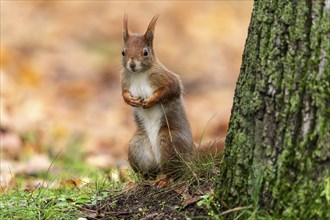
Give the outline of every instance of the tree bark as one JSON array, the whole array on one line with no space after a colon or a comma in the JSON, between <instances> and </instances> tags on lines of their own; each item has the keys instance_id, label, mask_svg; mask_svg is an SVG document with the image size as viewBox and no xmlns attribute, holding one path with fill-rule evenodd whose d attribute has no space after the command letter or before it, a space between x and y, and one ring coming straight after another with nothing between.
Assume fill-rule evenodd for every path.
<instances>
[{"instance_id":1,"label":"tree bark","mask_svg":"<svg viewBox=\"0 0 330 220\"><path fill-rule=\"evenodd\" d=\"M226 139L226 147L219 177L217 195L223 207L229 209L241 206L251 206L258 210L262 210L274 216L286 219L330 219L330 61L330 4L323 0L264 0L255 1L239 77L237 82L232 112Z\"/></svg>"}]
</instances>

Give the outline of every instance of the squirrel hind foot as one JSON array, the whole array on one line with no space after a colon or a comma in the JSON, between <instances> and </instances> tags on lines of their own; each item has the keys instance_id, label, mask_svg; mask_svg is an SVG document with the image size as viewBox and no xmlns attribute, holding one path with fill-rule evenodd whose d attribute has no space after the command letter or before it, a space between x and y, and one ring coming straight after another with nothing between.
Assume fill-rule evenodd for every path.
<instances>
[{"instance_id":1,"label":"squirrel hind foot","mask_svg":"<svg viewBox=\"0 0 330 220\"><path fill-rule=\"evenodd\" d=\"M158 188L162 188L168 184L171 180L171 177L167 175L168 176L166 176L163 178L156 180L153 185Z\"/></svg>"}]
</instances>

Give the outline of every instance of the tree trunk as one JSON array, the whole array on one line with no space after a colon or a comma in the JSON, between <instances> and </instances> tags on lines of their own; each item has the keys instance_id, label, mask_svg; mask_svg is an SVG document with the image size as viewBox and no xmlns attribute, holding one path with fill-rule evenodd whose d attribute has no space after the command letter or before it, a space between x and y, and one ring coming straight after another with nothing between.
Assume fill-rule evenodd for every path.
<instances>
[{"instance_id":1,"label":"tree trunk","mask_svg":"<svg viewBox=\"0 0 330 220\"><path fill-rule=\"evenodd\" d=\"M239 77L236 87L233 107L226 140L226 146L220 174L217 195L223 207L229 209L241 206L251 206L258 210L265 211L271 215L286 219L330 219L330 82L330 4L323 0L262 0L255 1Z\"/></svg>"}]
</instances>

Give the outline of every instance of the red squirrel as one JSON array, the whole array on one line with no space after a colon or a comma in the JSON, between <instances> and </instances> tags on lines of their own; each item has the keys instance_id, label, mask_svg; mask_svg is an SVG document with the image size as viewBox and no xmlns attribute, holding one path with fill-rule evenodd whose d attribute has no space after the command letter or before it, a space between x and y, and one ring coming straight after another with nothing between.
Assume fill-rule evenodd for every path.
<instances>
[{"instance_id":1,"label":"red squirrel","mask_svg":"<svg viewBox=\"0 0 330 220\"><path fill-rule=\"evenodd\" d=\"M134 171L140 173L145 178L154 178L161 173L167 176L174 176L182 159L194 155L195 151L195 146L193 141L191 129L186 115L183 103L183 86L179 76L166 68L156 57L153 47L153 43L155 28L158 16L153 17L144 35L136 34L130 34L128 30L128 19L126 14L123 21L123 31L124 47L122 53L122 66L121 79L122 95L125 102L132 107L137 128L129 143L129 148L128 159L131 166Z\"/></svg>"}]
</instances>

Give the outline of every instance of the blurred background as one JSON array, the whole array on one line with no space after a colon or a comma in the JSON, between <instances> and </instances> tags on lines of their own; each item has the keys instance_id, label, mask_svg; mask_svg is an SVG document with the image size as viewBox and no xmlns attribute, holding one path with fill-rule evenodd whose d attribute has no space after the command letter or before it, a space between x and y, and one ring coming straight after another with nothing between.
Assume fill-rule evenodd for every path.
<instances>
[{"instance_id":1,"label":"blurred background","mask_svg":"<svg viewBox=\"0 0 330 220\"><path fill-rule=\"evenodd\" d=\"M160 14L156 28L154 47L156 55L164 65L181 76L185 87L185 104L195 141L198 142L205 128L204 140L225 136L231 109L236 80L238 76L253 3L253 1L86 1L1 1L1 27L0 110L1 188L12 185L19 176L27 181L41 173L45 173L53 162L51 172L61 176L63 172L71 178L83 176L88 169L106 170L127 166L127 154L128 142L134 131L135 127L130 107L122 101L120 85L121 52L123 43L122 36L122 21L124 13L128 13L130 32L144 33L152 17L156 14Z\"/></svg>"}]
</instances>

